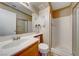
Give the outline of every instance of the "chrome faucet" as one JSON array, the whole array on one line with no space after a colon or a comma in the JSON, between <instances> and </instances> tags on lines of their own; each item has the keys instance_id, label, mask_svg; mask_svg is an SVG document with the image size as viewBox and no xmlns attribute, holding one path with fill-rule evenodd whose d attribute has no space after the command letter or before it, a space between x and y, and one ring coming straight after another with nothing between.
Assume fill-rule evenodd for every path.
<instances>
[{"instance_id":1,"label":"chrome faucet","mask_svg":"<svg viewBox=\"0 0 79 59\"><path fill-rule=\"evenodd\" d=\"M19 40L21 38L19 36L15 36L14 38L13 36L13 40Z\"/></svg>"},{"instance_id":2,"label":"chrome faucet","mask_svg":"<svg viewBox=\"0 0 79 59\"><path fill-rule=\"evenodd\" d=\"M37 29L37 33L39 33L41 28L41 25L40 24L36 24L35 27Z\"/></svg>"}]
</instances>

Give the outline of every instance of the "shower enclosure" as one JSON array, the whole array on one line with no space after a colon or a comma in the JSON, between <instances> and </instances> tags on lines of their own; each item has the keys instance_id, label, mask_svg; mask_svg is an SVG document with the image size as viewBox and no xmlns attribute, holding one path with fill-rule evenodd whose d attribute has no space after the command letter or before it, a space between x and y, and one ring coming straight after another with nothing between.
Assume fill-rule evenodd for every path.
<instances>
[{"instance_id":1,"label":"shower enclosure","mask_svg":"<svg viewBox=\"0 0 79 59\"><path fill-rule=\"evenodd\" d=\"M64 56L68 56L72 55L72 15L67 16L58 18L57 18L53 20L52 33L52 45L51 52L54 54L52 55Z\"/></svg>"},{"instance_id":2,"label":"shower enclosure","mask_svg":"<svg viewBox=\"0 0 79 59\"><path fill-rule=\"evenodd\" d=\"M72 11L71 15L70 15L63 17L57 18L53 20L53 25L55 26L52 26L52 42L53 44L52 45L51 52L53 52L53 55L62 56L79 56L79 3L77 3L75 7L70 10Z\"/></svg>"},{"instance_id":3,"label":"shower enclosure","mask_svg":"<svg viewBox=\"0 0 79 59\"><path fill-rule=\"evenodd\" d=\"M78 8L79 4L78 2L76 6L73 10L73 21L72 34L72 49L73 55L78 56L79 56L79 6Z\"/></svg>"}]
</instances>

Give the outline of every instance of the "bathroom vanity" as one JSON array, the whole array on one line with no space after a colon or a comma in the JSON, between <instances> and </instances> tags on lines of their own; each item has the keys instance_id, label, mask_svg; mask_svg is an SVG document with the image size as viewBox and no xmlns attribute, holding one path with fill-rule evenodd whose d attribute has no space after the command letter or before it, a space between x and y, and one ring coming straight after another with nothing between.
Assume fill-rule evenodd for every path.
<instances>
[{"instance_id":1,"label":"bathroom vanity","mask_svg":"<svg viewBox=\"0 0 79 59\"><path fill-rule=\"evenodd\" d=\"M20 38L19 40L15 40L10 42L6 41L8 42L5 42L3 46L0 46L0 56L38 56L39 54L38 44L41 42L42 44L43 40L43 37L41 33L36 33L38 34L34 33L29 33L25 34L17 35L21 37Z\"/></svg>"},{"instance_id":2,"label":"bathroom vanity","mask_svg":"<svg viewBox=\"0 0 79 59\"><path fill-rule=\"evenodd\" d=\"M28 47L25 48L18 52L19 53L14 54L14 56L38 56L39 52L38 54L39 50L38 52L38 46L39 42L36 42L34 43Z\"/></svg>"}]
</instances>

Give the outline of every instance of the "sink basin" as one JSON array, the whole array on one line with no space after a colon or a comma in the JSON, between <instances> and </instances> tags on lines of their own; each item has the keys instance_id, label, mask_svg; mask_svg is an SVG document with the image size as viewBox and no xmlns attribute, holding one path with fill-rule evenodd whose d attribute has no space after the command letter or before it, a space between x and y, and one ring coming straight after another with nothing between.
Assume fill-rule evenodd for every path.
<instances>
[{"instance_id":1,"label":"sink basin","mask_svg":"<svg viewBox=\"0 0 79 59\"><path fill-rule=\"evenodd\" d=\"M3 46L2 49L11 48L15 47L21 44L21 41L16 41L9 43Z\"/></svg>"},{"instance_id":2,"label":"sink basin","mask_svg":"<svg viewBox=\"0 0 79 59\"><path fill-rule=\"evenodd\" d=\"M2 49L4 49L16 47L29 40L34 39L31 37L27 38L29 37L23 37L19 40L14 40L14 41L7 44L3 46L2 45Z\"/></svg>"}]
</instances>

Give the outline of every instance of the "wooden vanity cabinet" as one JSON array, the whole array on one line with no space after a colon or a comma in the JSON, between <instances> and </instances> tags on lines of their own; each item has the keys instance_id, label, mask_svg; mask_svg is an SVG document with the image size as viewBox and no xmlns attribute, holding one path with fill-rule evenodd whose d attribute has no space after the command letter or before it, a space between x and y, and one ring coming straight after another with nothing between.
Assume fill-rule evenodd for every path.
<instances>
[{"instance_id":1,"label":"wooden vanity cabinet","mask_svg":"<svg viewBox=\"0 0 79 59\"><path fill-rule=\"evenodd\" d=\"M39 42L39 43L43 43L43 34L40 34L33 37L40 39ZM39 56L41 56L42 55L39 51Z\"/></svg>"},{"instance_id":2,"label":"wooden vanity cabinet","mask_svg":"<svg viewBox=\"0 0 79 59\"><path fill-rule=\"evenodd\" d=\"M38 34L40 35L33 36L36 38L41 39L28 47L22 50L15 54L13 55L16 56L40 56L39 49L38 50L38 45L39 43L43 43L43 34Z\"/></svg>"},{"instance_id":3,"label":"wooden vanity cabinet","mask_svg":"<svg viewBox=\"0 0 79 59\"><path fill-rule=\"evenodd\" d=\"M26 48L19 52L14 55L16 56L38 56L39 55L38 46L39 42L37 42L33 44L27 48Z\"/></svg>"}]
</instances>

